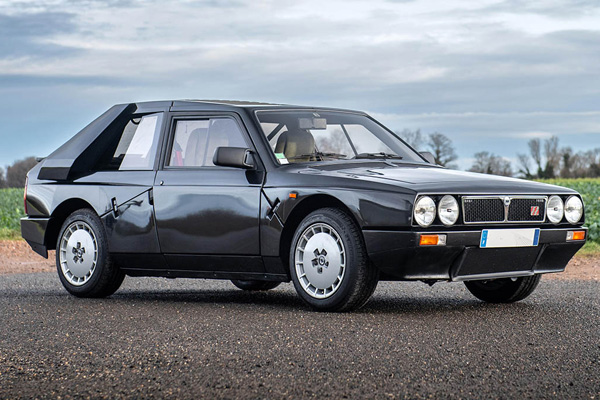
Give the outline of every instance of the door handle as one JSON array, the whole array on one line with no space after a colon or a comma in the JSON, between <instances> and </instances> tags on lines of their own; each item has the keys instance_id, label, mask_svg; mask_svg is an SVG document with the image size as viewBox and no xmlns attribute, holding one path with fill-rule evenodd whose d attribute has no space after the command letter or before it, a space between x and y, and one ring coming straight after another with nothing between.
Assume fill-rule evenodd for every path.
<instances>
[{"instance_id":1,"label":"door handle","mask_svg":"<svg viewBox=\"0 0 600 400\"><path fill-rule=\"evenodd\" d=\"M114 196L111 200L112 210L113 215L116 219L118 216L118 207L117 200Z\"/></svg>"}]
</instances>

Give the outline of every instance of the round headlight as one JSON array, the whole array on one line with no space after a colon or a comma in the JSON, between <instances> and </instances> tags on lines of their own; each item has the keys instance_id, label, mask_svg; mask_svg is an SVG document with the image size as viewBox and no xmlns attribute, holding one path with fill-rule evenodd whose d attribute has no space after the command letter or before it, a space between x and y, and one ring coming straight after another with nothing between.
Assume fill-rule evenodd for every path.
<instances>
[{"instance_id":1,"label":"round headlight","mask_svg":"<svg viewBox=\"0 0 600 400\"><path fill-rule=\"evenodd\" d=\"M438 215L442 223L447 226L453 225L457 221L459 214L459 206L457 201L454 197L449 195L445 195L440 201L438 207Z\"/></svg>"},{"instance_id":2,"label":"round headlight","mask_svg":"<svg viewBox=\"0 0 600 400\"><path fill-rule=\"evenodd\" d=\"M563 217L564 211L564 205L562 199L558 196L551 196L548 201L547 208L547 216L550 222L556 224L560 223Z\"/></svg>"},{"instance_id":3,"label":"round headlight","mask_svg":"<svg viewBox=\"0 0 600 400\"><path fill-rule=\"evenodd\" d=\"M570 196L565 203L565 217L569 223L574 224L580 221L583 214L583 206L582 202L579 197L575 196Z\"/></svg>"},{"instance_id":4,"label":"round headlight","mask_svg":"<svg viewBox=\"0 0 600 400\"><path fill-rule=\"evenodd\" d=\"M414 211L414 217L416 221L420 226L427 227L432 224L435 218L436 212L436 208L435 203L432 198L426 196L419 198L415 204Z\"/></svg>"}]
</instances>

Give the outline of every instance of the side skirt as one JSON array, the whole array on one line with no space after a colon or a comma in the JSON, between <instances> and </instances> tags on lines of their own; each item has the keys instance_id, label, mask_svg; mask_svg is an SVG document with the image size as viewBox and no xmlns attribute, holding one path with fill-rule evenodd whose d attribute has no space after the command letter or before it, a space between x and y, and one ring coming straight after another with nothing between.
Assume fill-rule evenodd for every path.
<instances>
[{"instance_id":1,"label":"side skirt","mask_svg":"<svg viewBox=\"0 0 600 400\"><path fill-rule=\"evenodd\" d=\"M150 277L181 278L221 279L228 280L257 280L266 281L289 282L290 280L288 276L283 274L270 274L260 273L238 272L201 271L186 270L146 269L122 268L125 273L130 276L141 277L145 276Z\"/></svg>"}]
</instances>

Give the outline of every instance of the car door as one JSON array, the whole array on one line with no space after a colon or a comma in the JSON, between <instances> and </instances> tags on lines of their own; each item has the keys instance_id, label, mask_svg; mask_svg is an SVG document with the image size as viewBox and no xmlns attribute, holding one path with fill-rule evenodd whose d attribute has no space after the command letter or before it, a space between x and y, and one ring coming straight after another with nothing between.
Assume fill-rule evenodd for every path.
<instances>
[{"instance_id":1,"label":"car door","mask_svg":"<svg viewBox=\"0 0 600 400\"><path fill-rule=\"evenodd\" d=\"M154 187L154 203L160 247L167 260L170 269L178 270L246 272L264 272L260 256L259 229L260 193L263 174L260 167L255 170L247 170L228 167L215 166L212 161L216 147L243 147L253 149L252 143L240 120L234 115L226 114L206 115L172 114L169 139L165 149L162 165L156 176Z\"/></svg>"}]
</instances>

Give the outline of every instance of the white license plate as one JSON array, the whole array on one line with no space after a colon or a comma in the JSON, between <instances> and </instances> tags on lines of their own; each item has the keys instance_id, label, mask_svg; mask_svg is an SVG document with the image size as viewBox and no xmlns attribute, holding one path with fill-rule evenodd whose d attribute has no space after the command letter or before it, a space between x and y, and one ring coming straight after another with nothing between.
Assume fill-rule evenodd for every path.
<instances>
[{"instance_id":1,"label":"white license plate","mask_svg":"<svg viewBox=\"0 0 600 400\"><path fill-rule=\"evenodd\" d=\"M480 243L480 248L527 247L537 246L539 242L540 228L533 228L531 229L487 229L482 231Z\"/></svg>"}]
</instances>

